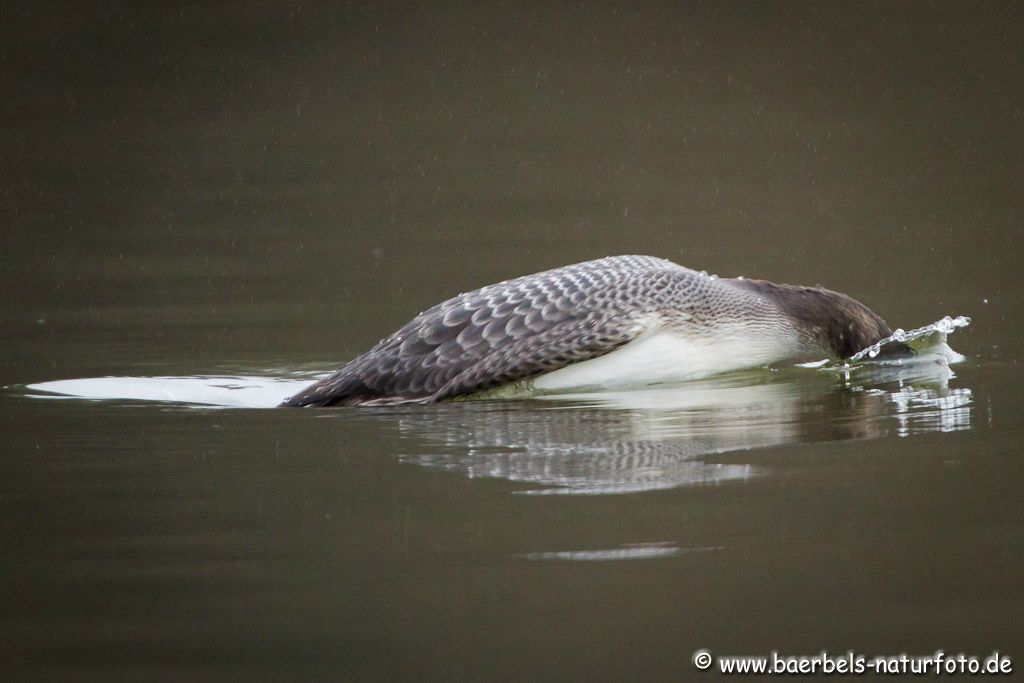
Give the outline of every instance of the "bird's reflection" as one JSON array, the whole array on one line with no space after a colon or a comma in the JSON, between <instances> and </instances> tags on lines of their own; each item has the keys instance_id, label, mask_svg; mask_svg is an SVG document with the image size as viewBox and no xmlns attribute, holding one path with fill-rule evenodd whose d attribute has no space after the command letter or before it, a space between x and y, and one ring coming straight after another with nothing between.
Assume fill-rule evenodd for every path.
<instances>
[{"instance_id":1,"label":"bird's reflection","mask_svg":"<svg viewBox=\"0 0 1024 683\"><path fill-rule=\"evenodd\" d=\"M901 436L926 432L963 430L971 428L972 391L966 388L949 389L949 366L937 365L925 373L922 368L888 367L859 374L810 372L800 369L748 373L683 385L638 391L564 395L546 400L461 402L377 413L399 429L401 460L423 466L450 470L471 478L494 477L531 485L520 493L539 494L602 494L639 492L749 478L765 470L753 456L748 463L716 462L714 456L796 443L878 438L892 433Z\"/></svg>"},{"instance_id":2,"label":"bird's reflection","mask_svg":"<svg viewBox=\"0 0 1024 683\"><path fill-rule=\"evenodd\" d=\"M736 456L716 458L720 454L746 452L787 444L874 438L971 429L972 393L968 387L949 388L950 364L961 358L946 346L941 335L930 348L919 350L914 362L882 362L751 371L672 386L639 390L542 396L526 401L495 400L337 410L318 414L350 420L368 419L388 430L399 430L398 451L403 461L457 472L468 477L494 477L527 484L526 493L600 494L637 492L748 478L764 470L764 458L753 457L738 465ZM155 401L207 407L273 407L290 388L308 384L309 377L294 372L286 375L79 379L35 384L25 387L27 396L70 399Z\"/></svg>"}]
</instances>

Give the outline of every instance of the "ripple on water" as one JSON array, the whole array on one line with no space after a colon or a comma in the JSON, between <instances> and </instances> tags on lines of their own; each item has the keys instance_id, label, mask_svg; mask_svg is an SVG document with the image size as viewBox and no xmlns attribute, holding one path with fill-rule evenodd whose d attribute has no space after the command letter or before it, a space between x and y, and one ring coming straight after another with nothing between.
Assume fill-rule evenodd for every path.
<instances>
[{"instance_id":1,"label":"ripple on water","mask_svg":"<svg viewBox=\"0 0 1024 683\"><path fill-rule=\"evenodd\" d=\"M899 360L874 360L868 348L847 362L740 372L684 383L631 390L547 395L524 401L496 400L322 411L321 415L333 419L368 420L382 425L399 436L394 455L402 462L454 472L469 478L496 478L524 484L519 494L619 494L742 480L766 474L768 462L736 454L790 444L968 430L972 425L973 395L968 387L949 388L950 364L963 359L945 344L947 335L970 321L951 317L909 332L899 332L875 346L897 341L913 346L916 356ZM175 377L112 377L46 382L12 389L30 397L171 404L201 408L271 408L318 377L312 373L268 371L258 374ZM661 549L596 551L601 559L630 555L657 556Z\"/></svg>"}]
</instances>

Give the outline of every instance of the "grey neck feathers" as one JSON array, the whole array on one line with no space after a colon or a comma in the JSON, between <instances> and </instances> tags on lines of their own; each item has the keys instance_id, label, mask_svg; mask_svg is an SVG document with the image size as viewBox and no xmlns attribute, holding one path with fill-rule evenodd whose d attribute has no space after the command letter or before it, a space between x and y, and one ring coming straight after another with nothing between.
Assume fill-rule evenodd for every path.
<instances>
[{"instance_id":1,"label":"grey neck feathers","mask_svg":"<svg viewBox=\"0 0 1024 683\"><path fill-rule=\"evenodd\" d=\"M885 321L867 307L847 295L818 287L807 287L779 284L761 280L734 280L736 284L758 293L773 301L792 322L804 345L810 350L823 352L837 358L845 359L885 337L892 335Z\"/></svg>"}]
</instances>

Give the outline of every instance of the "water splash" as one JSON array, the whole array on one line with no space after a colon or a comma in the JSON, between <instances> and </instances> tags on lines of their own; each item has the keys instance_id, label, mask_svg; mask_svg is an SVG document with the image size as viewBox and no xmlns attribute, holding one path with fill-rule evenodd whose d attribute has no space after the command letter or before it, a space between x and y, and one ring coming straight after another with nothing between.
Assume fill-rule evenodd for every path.
<instances>
[{"instance_id":1,"label":"water splash","mask_svg":"<svg viewBox=\"0 0 1024 683\"><path fill-rule=\"evenodd\" d=\"M897 343L906 344L916 351L928 350L941 344L945 344L947 336L959 328L966 327L970 324L971 318L964 316L945 316L940 320L928 325L906 332L898 327L891 335L860 351L849 358L847 362L854 363L868 359L875 359L886 345Z\"/></svg>"},{"instance_id":2,"label":"water splash","mask_svg":"<svg viewBox=\"0 0 1024 683\"><path fill-rule=\"evenodd\" d=\"M281 373L271 376L245 375L209 375L170 377L107 377L61 380L31 384L25 387L28 397L42 399L74 399L100 401L134 401L177 404L185 406L231 408L274 408L287 396L301 390L316 378L307 373Z\"/></svg>"}]
</instances>

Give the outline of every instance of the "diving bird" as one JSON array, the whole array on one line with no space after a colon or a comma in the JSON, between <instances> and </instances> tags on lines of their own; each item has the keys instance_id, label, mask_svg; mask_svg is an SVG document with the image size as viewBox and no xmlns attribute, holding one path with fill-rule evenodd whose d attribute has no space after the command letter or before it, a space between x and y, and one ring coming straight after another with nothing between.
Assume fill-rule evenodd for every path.
<instances>
[{"instance_id":1,"label":"diving bird","mask_svg":"<svg viewBox=\"0 0 1024 683\"><path fill-rule=\"evenodd\" d=\"M819 287L803 287L742 278L718 278L653 256L626 255L589 261L512 279L461 294L425 310L374 347L282 403L294 407L431 402L477 394L509 386L535 392L625 387L690 380L724 372L798 359L846 358L892 334L885 321L864 305L844 294ZM894 344L886 353L912 353L906 345Z\"/></svg>"}]
</instances>

